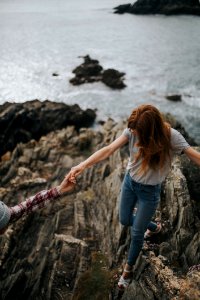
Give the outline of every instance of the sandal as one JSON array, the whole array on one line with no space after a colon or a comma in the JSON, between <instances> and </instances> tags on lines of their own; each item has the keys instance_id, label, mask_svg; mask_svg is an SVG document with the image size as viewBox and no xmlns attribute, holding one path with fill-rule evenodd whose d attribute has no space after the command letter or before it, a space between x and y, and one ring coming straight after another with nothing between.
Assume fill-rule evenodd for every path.
<instances>
[{"instance_id":1,"label":"sandal","mask_svg":"<svg viewBox=\"0 0 200 300\"><path fill-rule=\"evenodd\" d=\"M124 278L122 274L118 282L118 288L122 290L126 289L129 285L131 281L131 280L130 276L129 278ZM124 268L124 272L128 273L132 273L133 272L125 269Z\"/></svg>"},{"instance_id":2,"label":"sandal","mask_svg":"<svg viewBox=\"0 0 200 300\"><path fill-rule=\"evenodd\" d=\"M161 231L162 227L162 226L161 222L157 222L157 227L156 231L152 231L148 229L146 231L144 235L144 239L150 238L151 236L157 234Z\"/></svg>"}]
</instances>

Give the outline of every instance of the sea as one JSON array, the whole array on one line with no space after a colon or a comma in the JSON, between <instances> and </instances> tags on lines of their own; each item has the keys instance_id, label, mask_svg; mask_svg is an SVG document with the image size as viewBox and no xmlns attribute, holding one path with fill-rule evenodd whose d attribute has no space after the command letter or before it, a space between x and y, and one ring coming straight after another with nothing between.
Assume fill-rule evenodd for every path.
<instances>
[{"instance_id":1,"label":"sea","mask_svg":"<svg viewBox=\"0 0 200 300\"><path fill-rule=\"evenodd\" d=\"M188 133L200 144L200 17L194 16L178 16L114 14L112 9L118 5L129 3L121 0L0 0L0 105L7 101L14 102L23 102L35 99L77 104L84 109L88 108L97 109L97 121L112 118L116 120L126 119L133 109L140 104L149 103L158 107L161 111L173 114L182 124ZM72 70L84 61L82 57L88 54L92 59L97 59L104 69L113 68L125 73L126 88L122 90L113 90L100 82L76 86L70 85L69 80L73 77ZM164 97L170 94L182 94L182 102L171 102ZM55 72L60 76L51 76Z\"/></svg>"}]
</instances>

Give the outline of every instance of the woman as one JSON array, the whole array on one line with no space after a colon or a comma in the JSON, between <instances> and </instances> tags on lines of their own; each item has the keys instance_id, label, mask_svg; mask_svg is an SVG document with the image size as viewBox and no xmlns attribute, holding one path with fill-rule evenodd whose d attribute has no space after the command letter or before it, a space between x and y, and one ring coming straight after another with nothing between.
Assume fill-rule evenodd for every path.
<instances>
[{"instance_id":1,"label":"woman","mask_svg":"<svg viewBox=\"0 0 200 300\"><path fill-rule=\"evenodd\" d=\"M73 183L68 181L65 178L60 185L56 187L52 188L48 190L44 190L39 192L35 195L27 199L23 202L18 204L13 207L9 207L6 205L1 201L0 202L0 234L3 234L6 230L9 224L10 224L16 221L21 218L24 214L29 214L39 208L41 208L45 206L51 201L51 202L58 198L63 194L73 189L74 185Z\"/></svg>"},{"instance_id":2,"label":"woman","mask_svg":"<svg viewBox=\"0 0 200 300\"><path fill-rule=\"evenodd\" d=\"M148 232L158 232L160 228L154 223L150 222L154 214L160 198L160 189L161 183L165 178L169 172L172 161L174 155L184 153L194 162L200 166L200 153L191 148L182 135L176 130L171 128L169 124L165 123L161 114L157 108L151 105L142 105L133 110L128 120L128 127L123 131L122 135L109 145L97 151L87 159L78 165L72 168L66 179L74 183L76 182L76 177L80 174L87 168L107 158L125 144L129 142L129 147L130 155L126 174L122 185L119 215L120 221L122 225L127 225L131 226L131 242L128 255L128 259L122 274L118 283L119 288L126 288L130 281L130 273L136 261L143 244L145 230L149 229ZM137 210L135 216L133 216L133 210L137 205Z\"/></svg>"}]
</instances>

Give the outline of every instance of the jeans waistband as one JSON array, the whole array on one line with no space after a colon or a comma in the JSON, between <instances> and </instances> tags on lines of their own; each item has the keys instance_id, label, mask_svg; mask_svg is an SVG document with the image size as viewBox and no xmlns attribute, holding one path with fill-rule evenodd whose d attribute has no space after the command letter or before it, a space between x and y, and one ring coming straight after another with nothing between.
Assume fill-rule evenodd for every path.
<instances>
[{"instance_id":1,"label":"jeans waistband","mask_svg":"<svg viewBox=\"0 0 200 300\"><path fill-rule=\"evenodd\" d=\"M130 177L132 181L132 182L140 187L145 187L143 188L148 187L150 188L151 186L151 188L159 186L161 186L161 184L160 183L155 185L146 184L135 181L131 176L129 172L129 170L127 173Z\"/></svg>"}]
</instances>

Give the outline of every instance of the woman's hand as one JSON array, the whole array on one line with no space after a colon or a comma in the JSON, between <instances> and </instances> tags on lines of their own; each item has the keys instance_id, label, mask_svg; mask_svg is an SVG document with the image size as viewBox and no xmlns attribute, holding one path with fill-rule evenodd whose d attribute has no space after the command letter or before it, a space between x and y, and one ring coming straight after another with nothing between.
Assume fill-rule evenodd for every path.
<instances>
[{"instance_id":1,"label":"woman's hand","mask_svg":"<svg viewBox=\"0 0 200 300\"><path fill-rule=\"evenodd\" d=\"M71 182L66 178L65 178L58 187L59 192L62 194L66 192L70 191L74 188L75 184L72 182Z\"/></svg>"},{"instance_id":2,"label":"woman's hand","mask_svg":"<svg viewBox=\"0 0 200 300\"><path fill-rule=\"evenodd\" d=\"M74 167L72 167L70 172L66 175L65 179L74 184L76 184L76 177L81 174L84 170L85 168L83 164L84 163L80 163L80 164Z\"/></svg>"},{"instance_id":3,"label":"woman's hand","mask_svg":"<svg viewBox=\"0 0 200 300\"><path fill-rule=\"evenodd\" d=\"M87 159L78 165L72 168L70 172L67 174L65 178L71 182L76 183L76 177L82 173L85 169L90 167L103 160L107 158L112 154L118 149L124 145L128 142L128 138L125 136L122 135L119 137L109 145L104 147L97 151L93 154Z\"/></svg>"}]
</instances>

